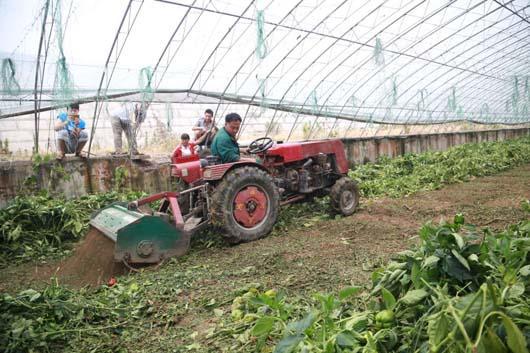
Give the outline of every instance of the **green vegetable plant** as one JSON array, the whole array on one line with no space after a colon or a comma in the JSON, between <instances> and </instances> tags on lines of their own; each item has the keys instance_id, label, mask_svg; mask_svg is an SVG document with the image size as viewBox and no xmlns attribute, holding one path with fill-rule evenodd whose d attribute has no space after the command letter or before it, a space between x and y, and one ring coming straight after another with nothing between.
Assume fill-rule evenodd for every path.
<instances>
[{"instance_id":1,"label":"green vegetable plant","mask_svg":"<svg viewBox=\"0 0 530 353\"><path fill-rule=\"evenodd\" d=\"M68 245L77 240L86 232L90 215L94 211L114 201L137 199L142 193L134 192L125 193L111 192L106 194L88 195L75 199L67 199L60 197L54 197L47 193L27 196L18 196L6 207L0 210L0 266L20 262L43 259L63 255L68 249Z\"/></svg>"},{"instance_id":2,"label":"green vegetable plant","mask_svg":"<svg viewBox=\"0 0 530 353\"><path fill-rule=\"evenodd\" d=\"M407 154L396 158L382 157L375 163L360 165L354 170L349 172L349 176L359 182L360 189L362 196L370 198L384 196L398 197L411 194L418 191L439 189L446 184L457 183L467 181L475 177L493 174L530 161L530 136L517 139L493 142L486 142L460 145L441 152L427 152L420 154Z\"/></svg>"},{"instance_id":3,"label":"green vegetable plant","mask_svg":"<svg viewBox=\"0 0 530 353\"><path fill-rule=\"evenodd\" d=\"M386 266L372 273L372 287L368 290L354 286L342 289L337 295L317 293L310 299L286 297L282 292L265 292L255 289L235 298L229 316L220 314L224 320L210 336L211 343L224 347L230 346L231 351L249 351L284 353L301 352L423 353L428 352L482 353L499 352L527 353L530 342L530 300L528 295L530 274L530 220L509 227L504 231L495 233L486 229L480 233L474 226L466 225L463 215L457 214L452 221L438 225L426 224L420 231L420 244L415 248L400 253Z\"/></svg>"}]
</instances>

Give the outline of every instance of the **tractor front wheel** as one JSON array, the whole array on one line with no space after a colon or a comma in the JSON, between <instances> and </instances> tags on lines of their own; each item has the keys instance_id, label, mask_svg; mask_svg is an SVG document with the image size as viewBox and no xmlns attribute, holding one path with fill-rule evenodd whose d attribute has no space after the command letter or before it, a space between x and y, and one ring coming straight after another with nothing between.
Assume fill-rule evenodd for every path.
<instances>
[{"instance_id":1,"label":"tractor front wheel","mask_svg":"<svg viewBox=\"0 0 530 353\"><path fill-rule=\"evenodd\" d=\"M230 171L217 186L212 197L212 221L226 230L226 237L229 242L234 243L248 242L256 240L268 234L272 229L277 219L279 206L279 194L271 176L266 172L256 167L246 166Z\"/></svg>"},{"instance_id":2,"label":"tractor front wheel","mask_svg":"<svg viewBox=\"0 0 530 353\"><path fill-rule=\"evenodd\" d=\"M331 203L332 208L336 211L346 216L348 216L354 213L358 205L359 201L359 193L357 183L353 180L347 177L343 177L336 181L336 182L331 189L330 195Z\"/></svg>"}]
</instances>

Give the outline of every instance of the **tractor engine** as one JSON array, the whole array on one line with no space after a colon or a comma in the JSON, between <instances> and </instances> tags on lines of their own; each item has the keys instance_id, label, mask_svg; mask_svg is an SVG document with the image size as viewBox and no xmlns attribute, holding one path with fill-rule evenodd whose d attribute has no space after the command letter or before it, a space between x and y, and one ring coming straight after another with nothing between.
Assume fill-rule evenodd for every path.
<instances>
[{"instance_id":1,"label":"tractor engine","mask_svg":"<svg viewBox=\"0 0 530 353\"><path fill-rule=\"evenodd\" d=\"M298 162L287 164L276 170L275 181L278 187L284 190L284 195L295 194L308 194L332 185L335 179L333 176L332 159L327 155L322 152L317 155Z\"/></svg>"}]
</instances>

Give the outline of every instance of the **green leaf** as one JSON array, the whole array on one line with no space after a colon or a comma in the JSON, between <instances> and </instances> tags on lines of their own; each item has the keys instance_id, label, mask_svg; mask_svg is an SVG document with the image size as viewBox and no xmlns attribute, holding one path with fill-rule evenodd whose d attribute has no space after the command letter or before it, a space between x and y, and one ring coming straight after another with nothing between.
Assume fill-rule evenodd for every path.
<instances>
[{"instance_id":1,"label":"green leaf","mask_svg":"<svg viewBox=\"0 0 530 353\"><path fill-rule=\"evenodd\" d=\"M413 283L415 288L418 289L423 287L423 284L421 280L422 274L422 272L419 265L415 262L412 266L411 273L411 279Z\"/></svg>"},{"instance_id":2,"label":"green leaf","mask_svg":"<svg viewBox=\"0 0 530 353\"><path fill-rule=\"evenodd\" d=\"M402 302L407 305L414 305L418 303L426 297L428 296L428 292L423 289L414 289L416 290L411 290L406 293L400 300L400 302Z\"/></svg>"},{"instance_id":3,"label":"green leaf","mask_svg":"<svg viewBox=\"0 0 530 353\"><path fill-rule=\"evenodd\" d=\"M274 350L274 353L289 353L293 351L304 338L304 335L300 334L296 334L294 335L290 335L283 338L276 346Z\"/></svg>"},{"instance_id":4,"label":"green leaf","mask_svg":"<svg viewBox=\"0 0 530 353\"><path fill-rule=\"evenodd\" d=\"M422 268L428 268L432 266L432 265L437 263L440 259L440 258L434 255L432 255L424 259L422 264Z\"/></svg>"},{"instance_id":5,"label":"green leaf","mask_svg":"<svg viewBox=\"0 0 530 353\"><path fill-rule=\"evenodd\" d=\"M452 222L456 225L463 225L465 221L464 215L461 213L459 213L454 216L454 221Z\"/></svg>"},{"instance_id":6,"label":"green leaf","mask_svg":"<svg viewBox=\"0 0 530 353\"><path fill-rule=\"evenodd\" d=\"M507 298L514 299L516 299L522 296L525 292L525 287L524 283L519 282L515 282L511 287L510 285L507 297Z\"/></svg>"},{"instance_id":7,"label":"green leaf","mask_svg":"<svg viewBox=\"0 0 530 353\"><path fill-rule=\"evenodd\" d=\"M451 249L451 251L454 257L469 271L470 271L470 268L468 263L466 259L455 250L453 249Z\"/></svg>"},{"instance_id":8,"label":"green leaf","mask_svg":"<svg viewBox=\"0 0 530 353\"><path fill-rule=\"evenodd\" d=\"M302 319L294 322L289 323L287 327L288 331L294 332L298 334L302 333L311 326L317 317L318 316L317 312L313 311L312 311Z\"/></svg>"},{"instance_id":9,"label":"green leaf","mask_svg":"<svg viewBox=\"0 0 530 353\"><path fill-rule=\"evenodd\" d=\"M507 350L501 339L498 336L492 329L491 327L487 327L485 334L482 339L481 343L485 347L485 351L489 353L507 353Z\"/></svg>"},{"instance_id":10,"label":"green leaf","mask_svg":"<svg viewBox=\"0 0 530 353\"><path fill-rule=\"evenodd\" d=\"M530 265L525 265L527 266L523 266L519 271L520 275L526 277L530 275Z\"/></svg>"},{"instance_id":11,"label":"green leaf","mask_svg":"<svg viewBox=\"0 0 530 353\"><path fill-rule=\"evenodd\" d=\"M356 313L352 314L350 319L345 322L344 327L348 330L352 330L360 332L364 331L368 325L369 321L368 318L368 314L365 312L361 313Z\"/></svg>"},{"instance_id":12,"label":"green leaf","mask_svg":"<svg viewBox=\"0 0 530 353\"><path fill-rule=\"evenodd\" d=\"M512 352L517 353L528 353L528 350L526 346L526 342L525 338L515 323L506 315L502 315L502 319L506 330L507 338L507 342L508 346Z\"/></svg>"},{"instance_id":13,"label":"green leaf","mask_svg":"<svg viewBox=\"0 0 530 353\"><path fill-rule=\"evenodd\" d=\"M41 293L35 292L37 293L33 294L29 300L30 302L34 302L35 301L41 297Z\"/></svg>"},{"instance_id":14,"label":"green leaf","mask_svg":"<svg viewBox=\"0 0 530 353\"><path fill-rule=\"evenodd\" d=\"M452 235L456 242L459 249L463 249L464 245L465 247L465 242L463 238L457 233L452 233Z\"/></svg>"},{"instance_id":15,"label":"green leaf","mask_svg":"<svg viewBox=\"0 0 530 353\"><path fill-rule=\"evenodd\" d=\"M339 296L340 299L343 300L351 296L357 295L361 290L362 288L358 286L351 286L340 291Z\"/></svg>"},{"instance_id":16,"label":"green leaf","mask_svg":"<svg viewBox=\"0 0 530 353\"><path fill-rule=\"evenodd\" d=\"M354 336L349 332L347 331L343 331L336 335L336 344L340 346L341 347L354 347L358 345L358 343Z\"/></svg>"},{"instance_id":17,"label":"green leaf","mask_svg":"<svg viewBox=\"0 0 530 353\"><path fill-rule=\"evenodd\" d=\"M268 316L264 316L259 319L256 322L254 326L251 331L251 334L255 336L263 336L268 335L268 334L272 329L273 328L275 319L272 317Z\"/></svg>"},{"instance_id":18,"label":"green leaf","mask_svg":"<svg viewBox=\"0 0 530 353\"><path fill-rule=\"evenodd\" d=\"M433 347L434 346L438 346L442 340L446 338L446 337L449 332L450 325L444 311L441 311L433 315L428 318L428 325L427 329L429 346Z\"/></svg>"},{"instance_id":19,"label":"green leaf","mask_svg":"<svg viewBox=\"0 0 530 353\"><path fill-rule=\"evenodd\" d=\"M396 300L392 293L386 289L384 288L382 288L381 292L382 296L385 306L385 308L391 310L395 307L396 301Z\"/></svg>"}]
</instances>

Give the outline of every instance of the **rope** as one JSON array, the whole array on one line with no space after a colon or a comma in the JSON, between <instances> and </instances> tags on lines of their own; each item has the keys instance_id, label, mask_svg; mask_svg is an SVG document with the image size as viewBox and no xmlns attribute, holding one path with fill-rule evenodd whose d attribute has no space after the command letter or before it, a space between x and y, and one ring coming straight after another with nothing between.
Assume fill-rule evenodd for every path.
<instances>
[{"instance_id":1,"label":"rope","mask_svg":"<svg viewBox=\"0 0 530 353\"><path fill-rule=\"evenodd\" d=\"M480 110L480 119L489 120L489 106L487 103L483 103Z\"/></svg>"},{"instance_id":2,"label":"rope","mask_svg":"<svg viewBox=\"0 0 530 353\"><path fill-rule=\"evenodd\" d=\"M427 95L427 91L426 89L422 89L418 91L419 99L418 98L417 109L419 113L425 109L425 98Z\"/></svg>"},{"instance_id":3,"label":"rope","mask_svg":"<svg viewBox=\"0 0 530 353\"><path fill-rule=\"evenodd\" d=\"M397 88L397 81L396 77L393 77L392 80L392 100L391 105L393 106L397 104L398 91Z\"/></svg>"},{"instance_id":4,"label":"rope","mask_svg":"<svg viewBox=\"0 0 530 353\"><path fill-rule=\"evenodd\" d=\"M166 109L167 127L169 132L173 131L172 130L171 123L172 125L173 115L173 111L172 106L170 102L167 102L166 105Z\"/></svg>"},{"instance_id":5,"label":"rope","mask_svg":"<svg viewBox=\"0 0 530 353\"><path fill-rule=\"evenodd\" d=\"M519 101L519 81L517 76L514 76L513 89L512 97L511 98L512 112L516 115L520 114L519 113L518 105Z\"/></svg>"},{"instance_id":6,"label":"rope","mask_svg":"<svg viewBox=\"0 0 530 353\"><path fill-rule=\"evenodd\" d=\"M383 48L382 43L380 38L376 38L376 43L374 49L374 58L376 65L380 66L384 65L385 60L384 59Z\"/></svg>"},{"instance_id":7,"label":"rope","mask_svg":"<svg viewBox=\"0 0 530 353\"><path fill-rule=\"evenodd\" d=\"M153 75L153 69L150 67L145 67L140 70L139 77L139 87L142 93L142 106L146 102L150 102L153 98L154 94L154 90L151 86L152 79Z\"/></svg>"},{"instance_id":8,"label":"rope","mask_svg":"<svg viewBox=\"0 0 530 353\"><path fill-rule=\"evenodd\" d=\"M56 70L54 86L55 98L61 105L65 105L74 100L74 87L73 78L68 66L65 55L63 45L64 36L62 24L62 19L61 0L57 0L54 16L54 20L56 35L58 49L60 54L56 64Z\"/></svg>"},{"instance_id":9,"label":"rope","mask_svg":"<svg viewBox=\"0 0 530 353\"><path fill-rule=\"evenodd\" d=\"M2 80L2 85L3 91L10 95L16 95L20 93L20 86L15 77L16 71L14 61L10 58L6 58L2 60L1 74Z\"/></svg>"},{"instance_id":10,"label":"rope","mask_svg":"<svg viewBox=\"0 0 530 353\"><path fill-rule=\"evenodd\" d=\"M314 115L316 115L318 111L318 102L315 90L312 90L311 95L311 102L312 106L311 109Z\"/></svg>"},{"instance_id":11,"label":"rope","mask_svg":"<svg viewBox=\"0 0 530 353\"><path fill-rule=\"evenodd\" d=\"M453 86L451 90L451 92L448 98L448 103L447 107L449 111L455 112L457 108L456 99L456 88Z\"/></svg>"},{"instance_id":12,"label":"rope","mask_svg":"<svg viewBox=\"0 0 530 353\"><path fill-rule=\"evenodd\" d=\"M256 54L259 59L264 59L267 54L267 49L265 41L264 26L265 21L264 16L264 10L258 10L257 13L256 17L257 33L257 37Z\"/></svg>"}]
</instances>

